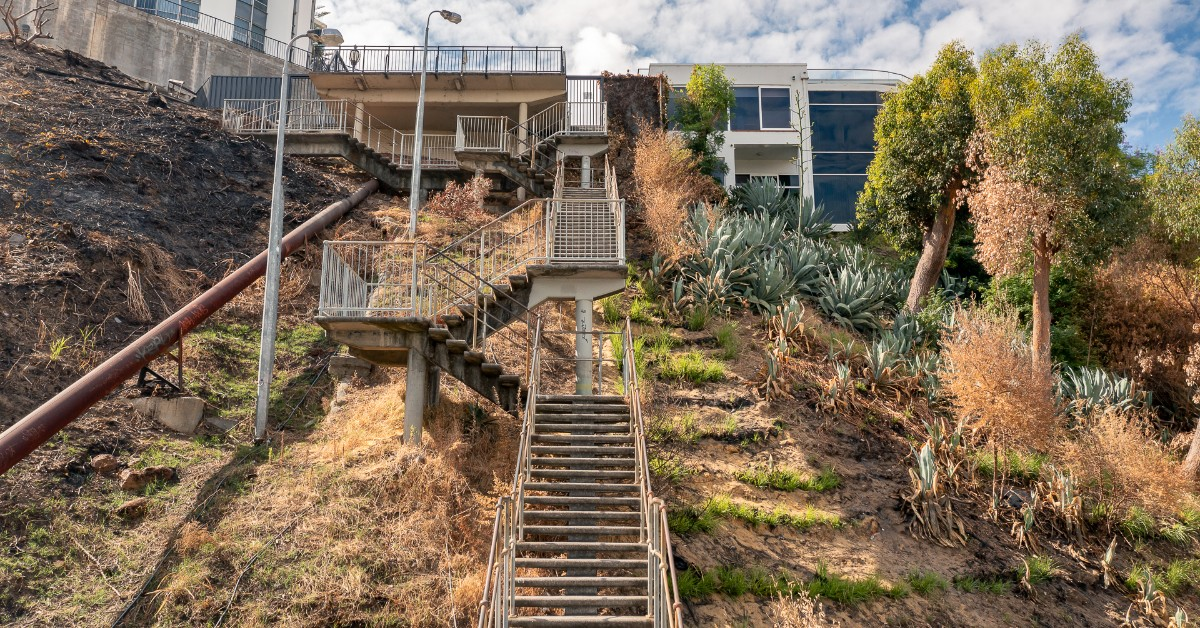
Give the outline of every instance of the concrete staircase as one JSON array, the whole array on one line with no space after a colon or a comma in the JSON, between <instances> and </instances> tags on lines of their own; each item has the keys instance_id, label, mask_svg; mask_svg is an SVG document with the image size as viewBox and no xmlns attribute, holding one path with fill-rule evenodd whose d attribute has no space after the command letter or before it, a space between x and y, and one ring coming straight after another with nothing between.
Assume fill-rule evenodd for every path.
<instances>
[{"instance_id":1,"label":"concrete staircase","mask_svg":"<svg viewBox=\"0 0 1200 628\"><path fill-rule=\"evenodd\" d=\"M537 401L529 463L529 479L521 484L524 501L515 558L515 607L520 614L508 617L509 627L567 626L579 628L653 626L648 610L647 567L641 487L635 480L646 470L638 468L628 404L622 396L540 396Z\"/></svg>"}]
</instances>

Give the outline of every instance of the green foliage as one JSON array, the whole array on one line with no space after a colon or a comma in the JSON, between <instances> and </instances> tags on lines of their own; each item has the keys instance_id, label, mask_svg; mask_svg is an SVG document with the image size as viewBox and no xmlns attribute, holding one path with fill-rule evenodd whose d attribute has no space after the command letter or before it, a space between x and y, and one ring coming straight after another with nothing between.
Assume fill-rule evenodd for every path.
<instances>
[{"instance_id":1,"label":"green foliage","mask_svg":"<svg viewBox=\"0 0 1200 628\"><path fill-rule=\"evenodd\" d=\"M1086 269L1070 268L1057 265L1051 268L1049 289L1049 301L1052 318L1051 333L1051 355L1054 361L1069 365L1083 365L1087 363L1089 354L1086 335L1079 330L1090 315L1094 304L1090 289L1093 281ZM1021 322L1028 328L1032 324L1033 274L1031 269L1020 273L993 279L983 293L984 302L994 311L1012 311L1017 313Z\"/></svg>"},{"instance_id":2,"label":"green foliage","mask_svg":"<svg viewBox=\"0 0 1200 628\"><path fill-rule=\"evenodd\" d=\"M1025 558L1017 570L1017 575L1028 582L1031 586L1036 585L1049 580L1056 574L1057 568L1053 560L1048 557L1035 555Z\"/></svg>"},{"instance_id":3,"label":"green foliage","mask_svg":"<svg viewBox=\"0 0 1200 628\"><path fill-rule=\"evenodd\" d=\"M689 148L699 159L699 168L702 173L721 175L726 169L722 161L717 158L717 154L724 143L724 131L727 127L729 113L735 102L732 80L725 75L724 66L711 64L695 66L676 110L676 120Z\"/></svg>"},{"instance_id":4,"label":"green foliage","mask_svg":"<svg viewBox=\"0 0 1200 628\"><path fill-rule=\"evenodd\" d=\"M953 580L954 586L961 591L968 593L987 593L999 595L1011 592L1013 585L1012 581L999 577L979 577L968 575L963 576L956 576Z\"/></svg>"},{"instance_id":5,"label":"green foliage","mask_svg":"<svg viewBox=\"0 0 1200 628\"><path fill-rule=\"evenodd\" d=\"M719 357L724 360L728 361L736 358L740 347L740 342L737 335L737 327L735 323L731 321L723 324L716 329L715 336L720 350Z\"/></svg>"},{"instance_id":6,"label":"green foliage","mask_svg":"<svg viewBox=\"0 0 1200 628\"><path fill-rule=\"evenodd\" d=\"M1185 255L1200 264L1200 224L1200 120L1190 114L1184 116L1176 130L1173 142L1153 157L1153 172L1146 177L1148 197L1156 233L1160 233L1176 246L1182 248Z\"/></svg>"},{"instance_id":7,"label":"green foliage","mask_svg":"<svg viewBox=\"0 0 1200 628\"><path fill-rule=\"evenodd\" d=\"M659 372L662 378L690 381L694 384L710 383L723 380L726 376L723 363L704 357L698 350L685 353L668 355L661 363Z\"/></svg>"},{"instance_id":8,"label":"green foliage","mask_svg":"<svg viewBox=\"0 0 1200 628\"><path fill-rule=\"evenodd\" d=\"M665 480L671 483L677 483L692 473L692 470L685 466L677 456L668 455L663 457L653 456L648 460L651 473L657 478Z\"/></svg>"},{"instance_id":9,"label":"green foliage","mask_svg":"<svg viewBox=\"0 0 1200 628\"><path fill-rule=\"evenodd\" d=\"M653 302L643 298L636 298L631 301L630 306L629 317L632 322L643 324L651 324L655 322L657 313L657 307Z\"/></svg>"},{"instance_id":10,"label":"green foliage","mask_svg":"<svg viewBox=\"0 0 1200 628\"><path fill-rule=\"evenodd\" d=\"M732 189L731 194L731 207L738 212L782 218L788 227L804 238L812 240L819 239L832 232L832 225L823 206L814 206L812 199L803 194L802 190L795 194L791 194L773 177L751 177L749 181Z\"/></svg>"},{"instance_id":11,"label":"green foliage","mask_svg":"<svg viewBox=\"0 0 1200 628\"><path fill-rule=\"evenodd\" d=\"M686 412L672 417L654 416L647 423L647 437L650 442L661 443L670 442L695 443L703 435L698 427L698 420L695 412Z\"/></svg>"},{"instance_id":12,"label":"green foliage","mask_svg":"<svg viewBox=\"0 0 1200 628\"><path fill-rule=\"evenodd\" d=\"M1137 506L1134 506L1129 508L1125 516L1118 526L1123 533L1128 537L1132 539L1150 539L1154 537L1157 530L1157 524L1155 518L1147 511Z\"/></svg>"},{"instance_id":13,"label":"green foliage","mask_svg":"<svg viewBox=\"0 0 1200 628\"><path fill-rule=\"evenodd\" d=\"M739 471L734 475L738 480L761 488L772 488L777 490L788 491L801 490L819 492L832 490L841 485L841 478L832 467L824 467L815 475L803 473L786 467L773 466L768 469L751 469Z\"/></svg>"},{"instance_id":14,"label":"green foliage","mask_svg":"<svg viewBox=\"0 0 1200 628\"><path fill-rule=\"evenodd\" d=\"M970 100L970 88L976 77L973 53L959 42L952 42L942 48L928 72L919 74L888 96L875 122L876 154L868 170L868 181L858 201L857 211L860 227L880 233L897 249L918 250L925 232L932 224L939 210L969 175L966 159L966 146L975 126Z\"/></svg>"},{"instance_id":15,"label":"green foliage","mask_svg":"<svg viewBox=\"0 0 1200 628\"><path fill-rule=\"evenodd\" d=\"M948 589L949 583L941 576L935 572L922 570L908 574L906 580L912 590L921 595L926 596L944 591Z\"/></svg>"},{"instance_id":16,"label":"green foliage","mask_svg":"<svg viewBox=\"0 0 1200 628\"><path fill-rule=\"evenodd\" d=\"M620 322L623 318L620 309L620 295L614 295L599 300L601 320L610 325Z\"/></svg>"},{"instance_id":17,"label":"green foliage","mask_svg":"<svg viewBox=\"0 0 1200 628\"><path fill-rule=\"evenodd\" d=\"M820 597L851 606L859 604L883 597L902 597L906 590L887 586L875 576L870 576L860 579L850 578L829 572L828 567L824 562L819 562L816 574L807 587L808 594L814 597Z\"/></svg>"},{"instance_id":18,"label":"green foliage","mask_svg":"<svg viewBox=\"0 0 1200 628\"><path fill-rule=\"evenodd\" d=\"M1114 408L1120 410L1129 410L1144 402L1142 396L1136 392L1131 379L1107 372L1102 369L1085 367L1075 368L1067 367L1062 369L1057 387L1057 393L1061 401L1066 404L1071 412L1080 415L1085 415L1100 408Z\"/></svg>"},{"instance_id":19,"label":"green foliage","mask_svg":"<svg viewBox=\"0 0 1200 628\"><path fill-rule=\"evenodd\" d=\"M1042 468L1049 463L1049 456L1038 452L1022 452L1015 450L1000 452L999 460L1004 474L1007 478L1028 484L1037 481L1041 475ZM970 457L979 476L989 478L993 476L995 470L993 454L990 450L976 449L971 452Z\"/></svg>"},{"instance_id":20,"label":"green foliage","mask_svg":"<svg viewBox=\"0 0 1200 628\"><path fill-rule=\"evenodd\" d=\"M877 332L883 327L878 317L888 310L893 293L892 288L879 275L862 272L850 267L843 267L839 272L826 276L816 305L831 319L838 324L863 332Z\"/></svg>"},{"instance_id":21,"label":"green foliage","mask_svg":"<svg viewBox=\"0 0 1200 628\"><path fill-rule=\"evenodd\" d=\"M842 522L837 515L820 510L810 505L801 511L791 512L780 506L772 510L767 510L734 502L726 495L711 497L698 507L688 506L668 512L668 521L671 531L677 533L701 532L706 533L714 531L720 519L727 518L738 519L752 526L763 525L771 527L788 527L803 531L819 525L837 528L842 526Z\"/></svg>"}]
</instances>

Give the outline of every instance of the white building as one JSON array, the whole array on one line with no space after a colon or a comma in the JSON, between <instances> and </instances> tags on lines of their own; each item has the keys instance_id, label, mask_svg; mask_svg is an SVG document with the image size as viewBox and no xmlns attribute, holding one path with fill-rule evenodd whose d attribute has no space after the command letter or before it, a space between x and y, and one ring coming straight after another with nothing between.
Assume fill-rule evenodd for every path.
<instances>
[{"instance_id":1,"label":"white building","mask_svg":"<svg viewBox=\"0 0 1200 628\"><path fill-rule=\"evenodd\" d=\"M866 169L874 155L873 121L882 103L882 93L894 89L899 81L881 72L810 71L806 64L724 64L725 72L734 84L736 103L731 113L724 146L719 154L728 168L725 180L727 187L744 182L753 176L777 177L783 186L800 191L825 208L835 224L848 225L854 220L854 204L866 181ZM666 75L674 96L682 92L693 70L694 64L650 64L649 73Z\"/></svg>"},{"instance_id":2,"label":"white building","mask_svg":"<svg viewBox=\"0 0 1200 628\"><path fill-rule=\"evenodd\" d=\"M285 44L297 35L313 28L315 17L315 0L117 0L123 3L164 18L179 22L259 51L281 58L285 56Z\"/></svg>"}]
</instances>

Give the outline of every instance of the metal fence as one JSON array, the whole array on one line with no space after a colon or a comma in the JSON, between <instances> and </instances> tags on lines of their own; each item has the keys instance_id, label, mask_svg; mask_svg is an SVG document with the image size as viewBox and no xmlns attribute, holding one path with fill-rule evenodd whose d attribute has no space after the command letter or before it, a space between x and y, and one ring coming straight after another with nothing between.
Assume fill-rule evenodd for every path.
<instances>
[{"instance_id":1,"label":"metal fence","mask_svg":"<svg viewBox=\"0 0 1200 628\"><path fill-rule=\"evenodd\" d=\"M510 153L516 146L515 136L512 132L513 125L511 120L504 116L458 116L457 125L456 150L463 151L495 152Z\"/></svg>"},{"instance_id":2,"label":"metal fence","mask_svg":"<svg viewBox=\"0 0 1200 628\"><path fill-rule=\"evenodd\" d=\"M289 100L285 128L289 132L344 132L347 128L347 101L301 100ZM277 130L279 111L279 99L225 99L222 111L222 124L225 129L235 133L272 133Z\"/></svg>"},{"instance_id":3,"label":"metal fence","mask_svg":"<svg viewBox=\"0 0 1200 628\"><path fill-rule=\"evenodd\" d=\"M623 199L550 199L547 220L548 263L581 264L625 264L625 258L625 203Z\"/></svg>"},{"instance_id":4,"label":"metal fence","mask_svg":"<svg viewBox=\"0 0 1200 628\"><path fill-rule=\"evenodd\" d=\"M237 27L233 24L204 13L199 12L197 3L182 4L173 0L116 0L120 3L178 24L269 55L279 59L285 59L294 64L303 67L309 66L310 54L308 50L289 45L285 42L253 33L248 29Z\"/></svg>"},{"instance_id":5,"label":"metal fence","mask_svg":"<svg viewBox=\"0 0 1200 628\"><path fill-rule=\"evenodd\" d=\"M446 46L430 46L426 66L427 71L436 74L565 74L565 55L561 47ZM312 72L347 72L412 74L420 72L423 48L419 46L386 46L382 47L340 46L325 49L320 57L315 58L310 68Z\"/></svg>"}]
</instances>

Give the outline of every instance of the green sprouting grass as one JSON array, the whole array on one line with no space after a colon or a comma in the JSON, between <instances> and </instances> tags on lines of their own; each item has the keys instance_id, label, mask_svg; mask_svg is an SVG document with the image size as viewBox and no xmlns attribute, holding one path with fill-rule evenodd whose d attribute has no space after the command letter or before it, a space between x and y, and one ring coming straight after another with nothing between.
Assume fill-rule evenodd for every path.
<instances>
[{"instance_id":1,"label":"green sprouting grass","mask_svg":"<svg viewBox=\"0 0 1200 628\"><path fill-rule=\"evenodd\" d=\"M697 426L699 420L694 412L685 412L678 415L668 417L664 416L652 416L647 423L647 438L650 442L659 443L672 442L695 443L703 435Z\"/></svg>"},{"instance_id":2,"label":"green sprouting grass","mask_svg":"<svg viewBox=\"0 0 1200 628\"><path fill-rule=\"evenodd\" d=\"M1053 560L1048 557L1035 555L1027 558L1017 567L1017 576L1023 579L1027 579L1030 585L1036 585L1049 580L1054 576L1057 568Z\"/></svg>"},{"instance_id":3,"label":"green sprouting grass","mask_svg":"<svg viewBox=\"0 0 1200 628\"><path fill-rule=\"evenodd\" d=\"M723 360L730 361L737 357L740 347L740 341L736 333L737 329L736 324L731 321L723 324L716 330L715 335L719 349L718 357Z\"/></svg>"},{"instance_id":4,"label":"green sprouting grass","mask_svg":"<svg viewBox=\"0 0 1200 628\"><path fill-rule=\"evenodd\" d=\"M1124 583L1129 590L1136 591L1140 588L1140 583L1150 577L1158 590L1169 597L1173 597L1184 592L1189 588L1200 589L1200 559L1175 559L1163 571L1157 571L1146 565L1134 565Z\"/></svg>"},{"instance_id":5,"label":"green sprouting grass","mask_svg":"<svg viewBox=\"0 0 1200 628\"><path fill-rule=\"evenodd\" d=\"M1154 517L1148 511L1136 506L1132 506L1127 512L1125 516L1119 524L1120 530L1127 536L1134 539L1148 539L1153 538L1158 530L1157 523Z\"/></svg>"},{"instance_id":6,"label":"green sprouting grass","mask_svg":"<svg viewBox=\"0 0 1200 628\"><path fill-rule=\"evenodd\" d=\"M954 586L961 591L968 593L985 593L1001 595L1011 592L1013 587L1013 583L1007 579L996 577L979 577L968 575L954 577L953 582Z\"/></svg>"},{"instance_id":7,"label":"green sprouting grass","mask_svg":"<svg viewBox=\"0 0 1200 628\"><path fill-rule=\"evenodd\" d=\"M999 460L1002 470L1008 478L1024 482L1031 482L1040 478L1042 467L1050 461L1047 455L1039 453L1023 453L1010 449L1007 453L1000 453ZM978 449L973 452L971 456L980 477L992 477L995 468L993 454L990 450Z\"/></svg>"},{"instance_id":8,"label":"green sprouting grass","mask_svg":"<svg viewBox=\"0 0 1200 628\"><path fill-rule=\"evenodd\" d=\"M698 350L682 354L670 355L661 363L660 374L662 378L688 381L697 384L721 381L725 378L725 370L723 364L705 357Z\"/></svg>"},{"instance_id":9,"label":"green sprouting grass","mask_svg":"<svg viewBox=\"0 0 1200 628\"><path fill-rule=\"evenodd\" d=\"M599 300L600 314L601 320L610 325L615 324L622 321L623 317L621 313L620 302L621 296L620 294L607 297Z\"/></svg>"},{"instance_id":10,"label":"green sprouting grass","mask_svg":"<svg viewBox=\"0 0 1200 628\"><path fill-rule=\"evenodd\" d=\"M678 533L701 532L707 533L715 529L720 519L737 519L753 526L764 525L771 527L789 527L802 531L821 525L837 528L843 525L838 515L820 510L810 505L799 511L789 511L781 506L768 510L734 502L726 495L711 497L698 507L688 506L670 514L671 530Z\"/></svg>"},{"instance_id":11,"label":"green sprouting grass","mask_svg":"<svg viewBox=\"0 0 1200 628\"><path fill-rule=\"evenodd\" d=\"M811 596L819 596L839 604L856 605L883 597L900 598L909 594L909 587L904 582L889 586L873 575L863 578L851 578L831 573L824 563L820 563L813 579L805 582L784 571L772 573L757 567L745 568L726 566L719 566L706 571L692 567L678 574L679 591L682 598L692 600L704 599L718 593L731 597L738 597L749 594L759 598L772 598L805 593Z\"/></svg>"},{"instance_id":12,"label":"green sprouting grass","mask_svg":"<svg viewBox=\"0 0 1200 628\"><path fill-rule=\"evenodd\" d=\"M691 474L692 470L685 466L677 457L673 456L661 457L653 456L648 460L651 473L657 478L665 480L671 483L677 483L687 476Z\"/></svg>"},{"instance_id":13,"label":"green sprouting grass","mask_svg":"<svg viewBox=\"0 0 1200 628\"><path fill-rule=\"evenodd\" d=\"M710 311L704 307L692 307L689 311L685 318L684 327L690 331L701 331L706 328L709 323L711 316Z\"/></svg>"},{"instance_id":14,"label":"green sprouting grass","mask_svg":"<svg viewBox=\"0 0 1200 628\"><path fill-rule=\"evenodd\" d=\"M949 583L941 576L935 572L922 570L921 571L909 573L906 578L907 583L915 592L923 596L926 596L944 591L948 589Z\"/></svg>"},{"instance_id":15,"label":"green sprouting grass","mask_svg":"<svg viewBox=\"0 0 1200 628\"><path fill-rule=\"evenodd\" d=\"M754 469L736 472L735 476L737 480L762 488L769 488L786 491L800 490L817 492L828 491L838 487L841 483L841 479L833 468L826 466L816 475L804 473L785 467L774 467L770 469Z\"/></svg>"},{"instance_id":16,"label":"green sprouting grass","mask_svg":"<svg viewBox=\"0 0 1200 628\"><path fill-rule=\"evenodd\" d=\"M643 324L651 324L655 322L658 314L658 308L652 301L642 298L634 298L630 304L629 317L632 322Z\"/></svg>"}]
</instances>

